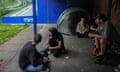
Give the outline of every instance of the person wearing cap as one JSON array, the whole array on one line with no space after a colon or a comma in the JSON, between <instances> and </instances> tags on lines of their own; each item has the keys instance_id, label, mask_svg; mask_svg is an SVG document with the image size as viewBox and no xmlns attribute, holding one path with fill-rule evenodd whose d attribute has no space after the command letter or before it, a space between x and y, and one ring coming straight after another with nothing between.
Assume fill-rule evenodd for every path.
<instances>
[{"instance_id":1,"label":"person wearing cap","mask_svg":"<svg viewBox=\"0 0 120 72\"><path fill-rule=\"evenodd\" d=\"M33 40L26 43L23 47L20 52L19 59L19 66L23 71L28 72L36 72L41 71L44 69L46 62L47 64L48 58L43 56L37 51L36 46L37 44L38 46L39 41L40 43L42 38L40 34L37 34L33 39Z\"/></svg>"},{"instance_id":2,"label":"person wearing cap","mask_svg":"<svg viewBox=\"0 0 120 72\"><path fill-rule=\"evenodd\" d=\"M101 14L98 14L95 18L95 23L99 25L98 26L96 30L94 30L98 33L89 33L89 37L94 37L95 39L95 41L96 47L100 49L99 53L98 54L98 58L96 62L97 63L98 63L104 59L104 57L107 45L108 37L109 29L108 31L108 26L110 23L111 22L107 21L107 17L103 14L99 13Z\"/></svg>"}]
</instances>

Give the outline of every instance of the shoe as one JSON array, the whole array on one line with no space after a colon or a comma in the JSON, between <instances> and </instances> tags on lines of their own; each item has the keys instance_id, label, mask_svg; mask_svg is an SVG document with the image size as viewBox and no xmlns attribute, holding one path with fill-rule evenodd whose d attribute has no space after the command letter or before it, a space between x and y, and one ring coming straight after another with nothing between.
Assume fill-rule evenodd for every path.
<instances>
[{"instance_id":1,"label":"shoe","mask_svg":"<svg viewBox=\"0 0 120 72\"><path fill-rule=\"evenodd\" d=\"M97 57L98 56L100 55L100 52L99 48L93 48L92 51L92 55Z\"/></svg>"},{"instance_id":2,"label":"shoe","mask_svg":"<svg viewBox=\"0 0 120 72\"><path fill-rule=\"evenodd\" d=\"M53 61L56 60L56 57L52 55L47 56L49 57L49 61Z\"/></svg>"},{"instance_id":3,"label":"shoe","mask_svg":"<svg viewBox=\"0 0 120 72\"><path fill-rule=\"evenodd\" d=\"M120 69L118 68L114 68L114 72L120 72Z\"/></svg>"},{"instance_id":4,"label":"shoe","mask_svg":"<svg viewBox=\"0 0 120 72\"><path fill-rule=\"evenodd\" d=\"M98 57L95 61L96 64L101 64L105 61L105 57L101 55L99 56Z\"/></svg>"},{"instance_id":5,"label":"shoe","mask_svg":"<svg viewBox=\"0 0 120 72\"><path fill-rule=\"evenodd\" d=\"M93 48L92 51L92 52L93 57L96 53L96 48Z\"/></svg>"},{"instance_id":6,"label":"shoe","mask_svg":"<svg viewBox=\"0 0 120 72\"><path fill-rule=\"evenodd\" d=\"M101 56L100 52L98 52L94 55L96 58L100 58L98 57Z\"/></svg>"}]
</instances>

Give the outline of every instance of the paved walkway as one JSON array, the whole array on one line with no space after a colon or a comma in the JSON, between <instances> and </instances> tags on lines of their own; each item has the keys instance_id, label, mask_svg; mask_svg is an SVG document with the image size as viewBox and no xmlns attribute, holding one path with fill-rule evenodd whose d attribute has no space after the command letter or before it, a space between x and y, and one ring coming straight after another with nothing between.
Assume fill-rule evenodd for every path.
<instances>
[{"instance_id":1,"label":"paved walkway","mask_svg":"<svg viewBox=\"0 0 120 72\"><path fill-rule=\"evenodd\" d=\"M112 72L112 67L110 66L94 64L93 59L94 61L93 57L92 57L90 52L92 47L92 43L91 39L79 38L78 38L74 36L68 36L64 35L65 42L65 46L69 52L69 53L65 55L60 58L56 59L54 58L52 62L51 63L51 72ZM0 71L1 72L21 72L21 71L18 66L18 58L19 52L22 47L27 41L32 39L33 35L32 29L34 28L30 27L24 30L16 36L14 37L9 41L0 46L0 58L2 58L8 60L9 60L9 62L2 71ZM50 26L51 25L47 25L42 28L44 29L39 30L39 27L38 29L41 34L42 34L43 38L42 42L37 46L38 50L40 50L44 48L45 48L45 43L47 35L47 30Z\"/></svg>"},{"instance_id":2,"label":"paved walkway","mask_svg":"<svg viewBox=\"0 0 120 72\"><path fill-rule=\"evenodd\" d=\"M0 59L8 60L8 62L7 66L5 66L4 70L3 68L1 72L20 72L20 70L18 66L18 60L19 52L22 47L27 41L32 39L33 35L33 30L32 32L33 28L31 25L30 27L29 27L21 32L17 35L7 42L0 46ZM40 26L38 26L38 31L40 28Z\"/></svg>"}]
</instances>

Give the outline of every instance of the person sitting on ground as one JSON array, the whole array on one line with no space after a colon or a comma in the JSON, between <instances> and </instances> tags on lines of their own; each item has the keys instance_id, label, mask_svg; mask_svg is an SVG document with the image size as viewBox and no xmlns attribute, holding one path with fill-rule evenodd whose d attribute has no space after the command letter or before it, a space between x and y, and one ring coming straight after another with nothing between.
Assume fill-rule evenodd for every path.
<instances>
[{"instance_id":1,"label":"person sitting on ground","mask_svg":"<svg viewBox=\"0 0 120 72\"><path fill-rule=\"evenodd\" d=\"M65 48L64 43L63 37L60 32L57 32L59 31L55 28L53 27L48 30L48 36L49 34L48 38L47 43L48 48L46 49L47 53L48 51L52 54L54 55L52 56L58 57L64 53L66 53L67 52Z\"/></svg>"},{"instance_id":2,"label":"person sitting on ground","mask_svg":"<svg viewBox=\"0 0 120 72\"><path fill-rule=\"evenodd\" d=\"M96 33L97 34L98 32L97 31L98 24L95 23L95 18L93 18L88 22L90 27L89 33L94 33L95 34ZM97 39L93 37L92 39L94 43L94 48L92 49L92 53L93 55L96 55L97 52L99 51L99 47L96 44L95 42L98 42L96 41ZM98 43L97 44L98 44Z\"/></svg>"},{"instance_id":3,"label":"person sitting on ground","mask_svg":"<svg viewBox=\"0 0 120 72\"><path fill-rule=\"evenodd\" d=\"M109 41L107 40L111 38L109 37L110 33L109 30L110 30L108 26L113 24L109 23L111 22L108 22L106 16L103 14L98 14L95 19L95 23L98 24L98 27L96 31L99 32L94 34L90 33L89 32L89 37L94 37L95 39L96 47L99 47L100 49L100 51L98 59L97 58L96 63L98 63L102 61L103 59L104 61L104 57L107 45Z\"/></svg>"},{"instance_id":4,"label":"person sitting on ground","mask_svg":"<svg viewBox=\"0 0 120 72\"><path fill-rule=\"evenodd\" d=\"M88 23L90 27L89 33L96 33L96 30L98 26L95 22L95 19L93 17Z\"/></svg>"},{"instance_id":5,"label":"person sitting on ground","mask_svg":"<svg viewBox=\"0 0 120 72\"><path fill-rule=\"evenodd\" d=\"M47 66L48 58L49 57L45 57L43 56L37 51L36 46L41 40L42 38L40 34L37 34L33 39L33 41L30 41L26 43L23 47L20 52L19 59L19 66L23 71L28 72L35 72L42 71L45 67L46 64Z\"/></svg>"},{"instance_id":6,"label":"person sitting on ground","mask_svg":"<svg viewBox=\"0 0 120 72\"><path fill-rule=\"evenodd\" d=\"M89 33L95 33L93 34L98 33L97 30L98 24L95 23L95 18L94 18L90 19L90 21L88 23L90 27ZM95 40L97 39L93 38L92 39L94 43L94 48L92 49L92 53L93 57L99 50L99 47L97 46L95 42L97 41Z\"/></svg>"},{"instance_id":7,"label":"person sitting on ground","mask_svg":"<svg viewBox=\"0 0 120 72\"><path fill-rule=\"evenodd\" d=\"M87 34L89 30L89 27L86 23L86 19L83 17L81 17L80 21L78 23L76 28L76 32L78 37L84 37L86 35L87 37L86 33Z\"/></svg>"}]
</instances>

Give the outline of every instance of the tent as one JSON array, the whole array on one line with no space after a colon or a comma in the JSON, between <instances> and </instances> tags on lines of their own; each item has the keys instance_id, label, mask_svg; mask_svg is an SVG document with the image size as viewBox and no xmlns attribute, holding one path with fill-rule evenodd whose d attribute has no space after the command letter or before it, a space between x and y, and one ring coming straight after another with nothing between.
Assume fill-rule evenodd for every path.
<instances>
[{"instance_id":1,"label":"tent","mask_svg":"<svg viewBox=\"0 0 120 72\"><path fill-rule=\"evenodd\" d=\"M57 23L57 27L58 31L64 34L71 35L75 35L75 32L77 23L80 19L80 18L84 16L84 18L85 16L87 20L90 19L89 13L85 10L78 7L71 7L73 8L69 8L63 11L59 17Z\"/></svg>"}]
</instances>

